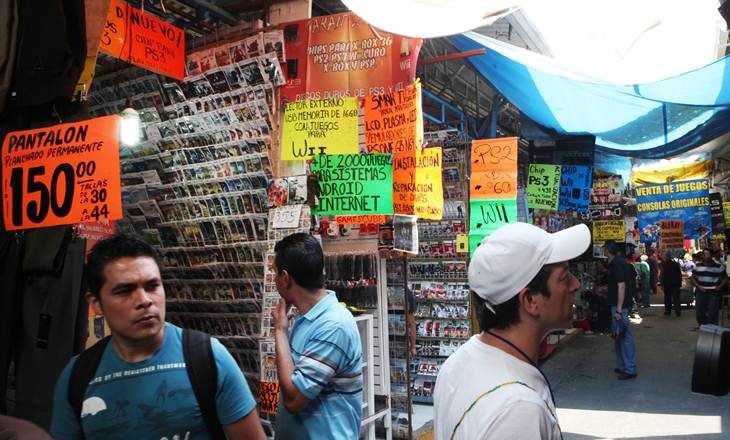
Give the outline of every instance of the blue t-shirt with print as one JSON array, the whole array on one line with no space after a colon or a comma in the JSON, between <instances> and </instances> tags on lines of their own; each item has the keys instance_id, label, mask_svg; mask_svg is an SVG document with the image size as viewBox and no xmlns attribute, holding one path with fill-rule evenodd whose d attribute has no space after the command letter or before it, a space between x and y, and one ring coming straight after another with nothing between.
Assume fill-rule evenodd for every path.
<instances>
[{"instance_id":1,"label":"blue t-shirt with print","mask_svg":"<svg viewBox=\"0 0 730 440\"><path fill-rule=\"evenodd\" d=\"M111 343L107 345L94 378L87 387L82 408L82 423L85 438L110 440L121 439L166 439L180 438L209 439L186 369L182 347L182 329L166 322L163 344L151 357L143 361L130 363L121 359ZM218 382L216 402L219 419L223 426L236 422L254 410L256 404L243 374L226 348L216 339L212 338L211 343L217 368ZM68 400L68 385L70 373L77 358L73 358L61 373L55 389L52 421L50 432L57 439L80 438L80 426Z\"/></svg>"}]
</instances>

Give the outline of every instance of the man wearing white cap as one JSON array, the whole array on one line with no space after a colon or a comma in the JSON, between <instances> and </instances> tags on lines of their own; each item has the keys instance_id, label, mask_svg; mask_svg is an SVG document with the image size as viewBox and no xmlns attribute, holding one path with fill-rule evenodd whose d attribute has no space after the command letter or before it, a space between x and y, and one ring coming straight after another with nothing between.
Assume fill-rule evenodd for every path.
<instances>
[{"instance_id":1,"label":"man wearing white cap","mask_svg":"<svg viewBox=\"0 0 730 440\"><path fill-rule=\"evenodd\" d=\"M571 326L575 292L580 288L580 282L569 272L567 262L585 253L591 241L590 230L583 224L552 234L532 225L521 223L513 223L500 228L482 242L473 255L469 268L469 280L482 333L474 336L446 360L439 373L434 391L435 439L561 439L552 392L549 383L537 366L540 343L550 330Z\"/></svg>"}]
</instances>

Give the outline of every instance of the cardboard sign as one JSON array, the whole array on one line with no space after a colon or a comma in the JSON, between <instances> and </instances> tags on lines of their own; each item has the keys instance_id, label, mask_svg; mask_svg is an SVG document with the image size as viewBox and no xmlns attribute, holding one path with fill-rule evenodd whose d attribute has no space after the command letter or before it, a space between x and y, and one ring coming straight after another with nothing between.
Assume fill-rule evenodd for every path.
<instances>
[{"instance_id":1,"label":"cardboard sign","mask_svg":"<svg viewBox=\"0 0 730 440\"><path fill-rule=\"evenodd\" d=\"M528 184L527 188L528 194L528 207L556 211L558 210L560 179L560 165L536 164L529 164Z\"/></svg>"},{"instance_id":2,"label":"cardboard sign","mask_svg":"<svg viewBox=\"0 0 730 440\"><path fill-rule=\"evenodd\" d=\"M311 167L312 173L318 177L319 197L319 205L314 209L314 213L320 215L333 215L338 214L359 215L382 214L388 215L393 213L392 181L393 177L392 156L388 154L353 154L351 155L318 155L312 160Z\"/></svg>"},{"instance_id":3,"label":"cardboard sign","mask_svg":"<svg viewBox=\"0 0 730 440\"><path fill-rule=\"evenodd\" d=\"M281 88L281 99L286 102L304 99L318 99L349 96L362 97L381 94L403 89L415 80L417 58L423 40L396 35L382 30L377 30L352 12L336 14L280 24L284 34L286 61L285 75L287 84Z\"/></svg>"},{"instance_id":4,"label":"cardboard sign","mask_svg":"<svg viewBox=\"0 0 730 440\"><path fill-rule=\"evenodd\" d=\"M617 219L623 218L621 205L622 195L624 187L622 177L614 174L613 176L597 177L593 180L590 196L590 200L588 212L584 216L584 220Z\"/></svg>"},{"instance_id":5,"label":"cardboard sign","mask_svg":"<svg viewBox=\"0 0 730 440\"><path fill-rule=\"evenodd\" d=\"M259 408L262 413L271 414L276 414L277 412L280 390L280 385L276 382L260 382L259 387Z\"/></svg>"},{"instance_id":6,"label":"cardboard sign","mask_svg":"<svg viewBox=\"0 0 730 440\"><path fill-rule=\"evenodd\" d=\"M385 224L387 220L387 216L383 215L371 215L349 216L338 216L334 217L337 224L375 224L379 225L381 224Z\"/></svg>"},{"instance_id":7,"label":"cardboard sign","mask_svg":"<svg viewBox=\"0 0 730 440\"><path fill-rule=\"evenodd\" d=\"M660 220L660 245L663 250L674 249L684 249L684 225L682 220Z\"/></svg>"},{"instance_id":8,"label":"cardboard sign","mask_svg":"<svg viewBox=\"0 0 730 440\"><path fill-rule=\"evenodd\" d=\"M587 212L589 207L592 178L592 169L586 166L566 165L561 165L561 171L560 184L559 207L559 211L568 211Z\"/></svg>"},{"instance_id":9,"label":"cardboard sign","mask_svg":"<svg viewBox=\"0 0 730 440\"><path fill-rule=\"evenodd\" d=\"M287 104L283 122L281 148L283 160L296 160L309 159L318 154L345 154L358 152L358 105L357 98L334 98L332 99L299 101Z\"/></svg>"},{"instance_id":10,"label":"cardboard sign","mask_svg":"<svg viewBox=\"0 0 730 440\"><path fill-rule=\"evenodd\" d=\"M37 129L9 133L5 138L2 151L4 224L7 230L12 230L120 219L122 214L118 136L120 120L119 116L106 116L99 118Z\"/></svg>"},{"instance_id":11,"label":"cardboard sign","mask_svg":"<svg viewBox=\"0 0 730 440\"><path fill-rule=\"evenodd\" d=\"M271 225L272 229L277 229L298 228L302 209L302 205L288 205L274 208L271 211L272 220Z\"/></svg>"},{"instance_id":12,"label":"cardboard sign","mask_svg":"<svg viewBox=\"0 0 730 440\"><path fill-rule=\"evenodd\" d=\"M472 199L470 202L470 235L479 235L488 236L499 227L517 220L517 208L515 199Z\"/></svg>"},{"instance_id":13,"label":"cardboard sign","mask_svg":"<svg viewBox=\"0 0 730 440\"><path fill-rule=\"evenodd\" d=\"M592 222L593 240L594 243L603 243L607 240L613 240L616 242L625 242L625 224L624 220L597 220Z\"/></svg>"},{"instance_id":14,"label":"cardboard sign","mask_svg":"<svg viewBox=\"0 0 730 440\"><path fill-rule=\"evenodd\" d=\"M698 179L700 180L678 181L662 184L639 186L635 187L639 226L642 242L655 242L659 237L659 220L682 220L684 225L684 237L691 239L701 238L712 232L712 223L709 194L710 184L709 179Z\"/></svg>"},{"instance_id":15,"label":"cardboard sign","mask_svg":"<svg viewBox=\"0 0 730 440\"><path fill-rule=\"evenodd\" d=\"M368 153L400 153L412 151L420 148L423 144L423 121L421 105L421 82L417 81L403 90L388 92L378 95L369 95L364 99L365 142Z\"/></svg>"},{"instance_id":16,"label":"cardboard sign","mask_svg":"<svg viewBox=\"0 0 730 440\"><path fill-rule=\"evenodd\" d=\"M442 157L442 149L433 147L407 153L401 153L393 155L393 183L394 213L404 215L415 215L422 219L439 220L443 217Z\"/></svg>"},{"instance_id":17,"label":"cardboard sign","mask_svg":"<svg viewBox=\"0 0 730 440\"><path fill-rule=\"evenodd\" d=\"M517 171L518 137L476 140L472 141L471 158L472 162L470 188L470 199L487 198L491 199L504 198L515 198L517 189Z\"/></svg>"},{"instance_id":18,"label":"cardboard sign","mask_svg":"<svg viewBox=\"0 0 730 440\"><path fill-rule=\"evenodd\" d=\"M108 54L151 71L180 80L184 80L185 72L185 32L181 29L131 6L122 0L112 0L107 18L107 22L102 34L100 50Z\"/></svg>"}]
</instances>

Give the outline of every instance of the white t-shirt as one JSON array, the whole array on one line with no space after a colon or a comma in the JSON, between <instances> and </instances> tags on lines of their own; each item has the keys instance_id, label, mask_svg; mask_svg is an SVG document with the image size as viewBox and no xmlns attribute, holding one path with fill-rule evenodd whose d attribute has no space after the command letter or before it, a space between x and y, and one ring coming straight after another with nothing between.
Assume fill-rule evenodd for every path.
<instances>
[{"instance_id":1,"label":"white t-shirt","mask_svg":"<svg viewBox=\"0 0 730 440\"><path fill-rule=\"evenodd\" d=\"M436 440L449 440L455 427L464 413L480 394L484 393L499 385L513 381L519 381L529 385L532 389L519 384L503 386L481 398L465 416L454 437L458 439L561 439L560 432L548 386L539 371L533 366L499 349L483 343L476 334L445 361L438 375L434 392L434 428Z\"/></svg>"}]
</instances>

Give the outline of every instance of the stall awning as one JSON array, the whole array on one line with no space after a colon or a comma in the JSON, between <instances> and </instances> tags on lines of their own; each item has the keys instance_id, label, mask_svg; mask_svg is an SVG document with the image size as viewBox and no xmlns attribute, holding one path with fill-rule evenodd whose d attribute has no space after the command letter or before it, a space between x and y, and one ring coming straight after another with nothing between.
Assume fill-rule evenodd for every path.
<instances>
[{"instance_id":1,"label":"stall awning","mask_svg":"<svg viewBox=\"0 0 730 440\"><path fill-rule=\"evenodd\" d=\"M590 134L596 136L596 148L612 153L647 158L655 158L672 156L702 145L730 131L730 57L725 57L699 69L657 82L637 85L617 85L604 82L558 66L550 58L471 32L449 37L457 49L463 51L486 48L486 54L468 58L479 73L527 117L539 125L547 134L556 136Z\"/></svg>"}]
</instances>

